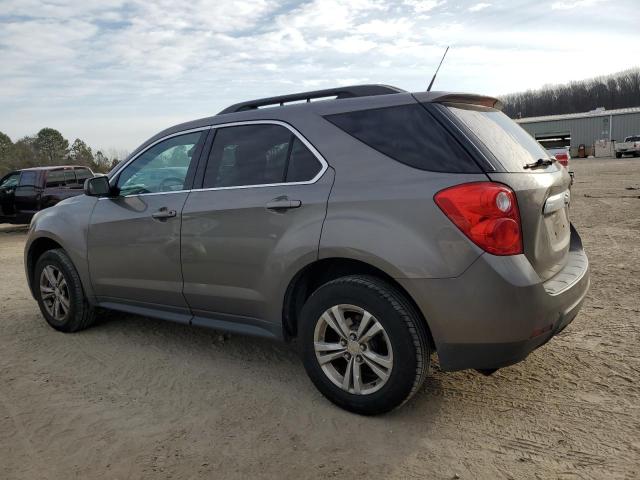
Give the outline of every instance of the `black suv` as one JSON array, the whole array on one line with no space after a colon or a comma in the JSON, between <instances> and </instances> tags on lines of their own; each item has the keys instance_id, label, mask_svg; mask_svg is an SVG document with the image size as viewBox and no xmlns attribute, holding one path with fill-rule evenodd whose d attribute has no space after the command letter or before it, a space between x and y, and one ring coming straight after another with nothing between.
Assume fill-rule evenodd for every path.
<instances>
[{"instance_id":1,"label":"black suv","mask_svg":"<svg viewBox=\"0 0 640 480\"><path fill-rule=\"evenodd\" d=\"M7 223L20 224L29 223L33 215L38 211L52 206L64 199L82 194L85 180L95 175L89 168L80 166L52 166L30 168L10 172L0 180L0 223Z\"/></svg>"}]
</instances>

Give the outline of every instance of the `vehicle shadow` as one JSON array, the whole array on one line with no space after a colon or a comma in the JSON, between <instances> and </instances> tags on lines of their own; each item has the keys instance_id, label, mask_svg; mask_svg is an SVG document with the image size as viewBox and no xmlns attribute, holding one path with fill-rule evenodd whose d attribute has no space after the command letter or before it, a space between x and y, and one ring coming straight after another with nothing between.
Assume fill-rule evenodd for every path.
<instances>
[{"instance_id":1,"label":"vehicle shadow","mask_svg":"<svg viewBox=\"0 0 640 480\"><path fill-rule=\"evenodd\" d=\"M11 224L1 224L0 222L0 234L5 233L25 233L27 232L29 228L28 224L21 225Z\"/></svg>"},{"instance_id":2,"label":"vehicle shadow","mask_svg":"<svg viewBox=\"0 0 640 480\"><path fill-rule=\"evenodd\" d=\"M186 356L191 360L201 360L203 368L214 359L216 363L223 362L228 366L241 367L248 365L257 365L257 371L253 372L252 383L273 389L275 380L284 393L297 403L322 404L324 408L332 409L340 416L345 415L355 418L367 418L345 412L333 405L318 392L306 375L296 342L286 343L263 338L233 334L114 311L99 310L97 321L92 328L79 334L89 342L89 337L98 336L102 339L112 337L120 349L135 350L137 345L143 344L145 348L162 352L179 362ZM397 422L404 423L419 415L421 424L428 423L430 418L437 417L440 403L444 397L442 378L446 373L440 371L434 354L430 373L421 390L407 404L391 413L378 417ZM217 380L226 383L236 381L230 371L216 372ZM297 387L287 391L291 383Z\"/></svg>"}]
</instances>

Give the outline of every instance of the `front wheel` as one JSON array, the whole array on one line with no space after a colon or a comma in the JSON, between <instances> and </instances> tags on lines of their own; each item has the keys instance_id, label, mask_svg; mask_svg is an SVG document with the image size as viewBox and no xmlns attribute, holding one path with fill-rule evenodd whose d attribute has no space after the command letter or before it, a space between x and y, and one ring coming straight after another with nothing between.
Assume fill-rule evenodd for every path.
<instances>
[{"instance_id":1,"label":"front wheel","mask_svg":"<svg viewBox=\"0 0 640 480\"><path fill-rule=\"evenodd\" d=\"M330 401L347 410L364 415L373 415L387 412L403 404L418 390L427 374L430 360L430 349L424 321L415 309L397 289L376 277L364 276L347 276L329 282L314 292L304 305L301 313L300 336L303 360L306 371L315 385Z\"/></svg>"},{"instance_id":2,"label":"front wheel","mask_svg":"<svg viewBox=\"0 0 640 480\"><path fill-rule=\"evenodd\" d=\"M46 320L54 329L65 332L74 332L88 327L94 320L94 310L88 303L85 297L79 276L73 264L67 254L61 248L48 251L41 255L36 264L33 278L35 295L42 313Z\"/></svg>"},{"instance_id":3,"label":"front wheel","mask_svg":"<svg viewBox=\"0 0 640 480\"><path fill-rule=\"evenodd\" d=\"M615 154L616 158L622 158L622 153L617 153Z\"/></svg>"}]
</instances>

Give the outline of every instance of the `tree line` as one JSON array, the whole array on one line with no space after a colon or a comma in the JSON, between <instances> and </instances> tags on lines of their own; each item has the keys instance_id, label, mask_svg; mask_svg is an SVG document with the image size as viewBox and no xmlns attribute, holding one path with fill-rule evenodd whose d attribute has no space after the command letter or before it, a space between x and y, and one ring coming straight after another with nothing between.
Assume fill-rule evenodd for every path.
<instances>
[{"instance_id":1,"label":"tree line","mask_svg":"<svg viewBox=\"0 0 640 480\"><path fill-rule=\"evenodd\" d=\"M634 68L606 76L571 82L567 84L547 86L540 89L506 95L499 98L504 104L503 111L512 118L520 118L591 111L603 106L606 110L640 106L640 68Z\"/></svg>"},{"instance_id":2,"label":"tree line","mask_svg":"<svg viewBox=\"0 0 640 480\"><path fill-rule=\"evenodd\" d=\"M78 138L70 145L68 140L58 131L52 128L43 128L36 135L24 137L13 143L10 137L0 131L0 177L10 171L30 167L54 165L80 165L87 166L97 173L105 173L114 167L125 156L114 154L109 155L99 151L93 152L90 146Z\"/></svg>"}]
</instances>

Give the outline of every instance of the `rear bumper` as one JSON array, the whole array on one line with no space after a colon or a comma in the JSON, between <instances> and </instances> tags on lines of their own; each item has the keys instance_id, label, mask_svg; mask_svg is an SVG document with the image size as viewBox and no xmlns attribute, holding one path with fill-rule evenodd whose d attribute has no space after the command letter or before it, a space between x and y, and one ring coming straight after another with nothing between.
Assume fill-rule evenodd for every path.
<instances>
[{"instance_id":1,"label":"rear bumper","mask_svg":"<svg viewBox=\"0 0 640 480\"><path fill-rule=\"evenodd\" d=\"M398 279L417 302L429 324L443 370L490 369L505 367L525 359L530 352L544 344L568 325L579 312L590 285L589 266L579 235L572 226L571 248L567 264L558 274L545 282L541 281L524 255L501 257L484 254L460 276L452 279Z\"/></svg>"}]
</instances>

